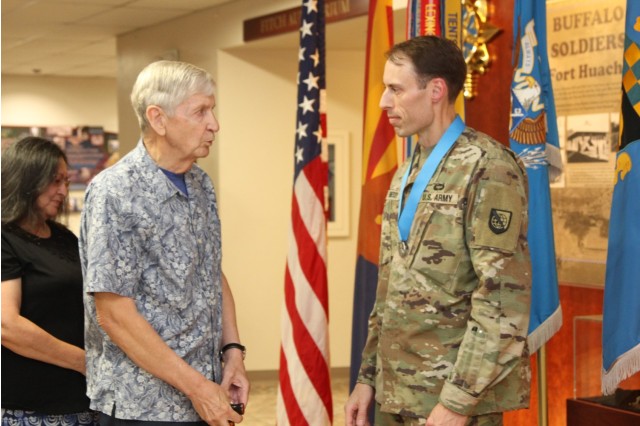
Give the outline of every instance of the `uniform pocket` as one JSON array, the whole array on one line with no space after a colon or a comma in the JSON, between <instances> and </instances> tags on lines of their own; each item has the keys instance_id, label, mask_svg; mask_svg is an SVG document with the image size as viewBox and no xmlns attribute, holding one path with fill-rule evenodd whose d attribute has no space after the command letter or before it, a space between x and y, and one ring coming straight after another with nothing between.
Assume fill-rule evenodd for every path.
<instances>
[{"instance_id":1,"label":"uniform pocket","mask_svg":"<svg viewBox=\"0 0 640 426\"><path fill-rule=\"evenodd\" d=\"M425 202L420 204L418 209L421 213L418 231L414 236L416 248L412 263L412 268L450 293L457 284L456 273L465 252L465 246L463 228L460 223L461 219L460 211L455 205L439 204Z\"/></svg>"}]
</instances>

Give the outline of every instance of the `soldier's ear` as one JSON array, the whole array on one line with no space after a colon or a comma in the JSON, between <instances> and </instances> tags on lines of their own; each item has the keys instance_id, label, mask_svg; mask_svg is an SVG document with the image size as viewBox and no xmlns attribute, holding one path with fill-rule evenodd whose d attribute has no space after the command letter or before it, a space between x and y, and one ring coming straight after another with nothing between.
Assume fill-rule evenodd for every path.
<instances>
[{"instance_id":1,"label":"soldier's ear","mask_svg":"<svg viewBox=\"0 0 640 426\"><path fill-rule=\"evenodd\" d=\"M448 87L445 80L439 77L434 77L436 78L431 79L428 84L428 88L430 91L431 98L434 103L437 103L447 99L448 95Z\"/></svg>"}]
</instances>

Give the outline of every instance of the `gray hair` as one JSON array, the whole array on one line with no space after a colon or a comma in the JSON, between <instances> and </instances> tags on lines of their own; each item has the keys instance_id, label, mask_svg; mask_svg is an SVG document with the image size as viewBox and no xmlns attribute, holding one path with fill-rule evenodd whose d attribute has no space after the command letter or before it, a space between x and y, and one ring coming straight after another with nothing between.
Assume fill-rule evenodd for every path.
<instances>
[{"instance_id":1,"label":"gray hair","mask_svg":"<svg viewBox=\"0 0 640 426\"><path fill-rule=\"evenodd\" d=\"M200 68L185 62L161 60L147 65L139 74L131 92L131 99L132 105L138 119L141 131L145 132L149 127L149 123L146 117L146 111L149 106L154 105L160 107L170 116L174 114L176 107L190 97L196 94L213 95L215 83L210 73Z\"/></svg>"}]
</instances>

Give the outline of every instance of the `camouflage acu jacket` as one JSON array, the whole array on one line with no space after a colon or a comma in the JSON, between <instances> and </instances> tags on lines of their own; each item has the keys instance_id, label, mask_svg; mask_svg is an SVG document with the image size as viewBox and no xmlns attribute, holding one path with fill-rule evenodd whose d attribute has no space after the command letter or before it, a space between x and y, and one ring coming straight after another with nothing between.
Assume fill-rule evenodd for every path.
<instances>
[{"instance_id":1,"label":"camouflage acu jacket","mask_svg":"<svg viewBox=\"0 0 640 426\"><path fill-rule=\"evenodd\" d=\"M396 173L387 195L383 215L379 276L376 302L369 321L369 334L358 381L375 387L377 400L384 412L398 413L410 417L426 417L438 402L461 414L477 415L526 407L529 401L530 367L526 339L529 317L531 281L531 269L527 241L527 185L525 168L510 150L489 137L467 127L452 149L441 162L421 198L408 239L406 252L400 249L397 223L401 178L414 161L407 161ZM408 182L415 180L419 167L413 167Z\"/></svg>"}]
</instances>

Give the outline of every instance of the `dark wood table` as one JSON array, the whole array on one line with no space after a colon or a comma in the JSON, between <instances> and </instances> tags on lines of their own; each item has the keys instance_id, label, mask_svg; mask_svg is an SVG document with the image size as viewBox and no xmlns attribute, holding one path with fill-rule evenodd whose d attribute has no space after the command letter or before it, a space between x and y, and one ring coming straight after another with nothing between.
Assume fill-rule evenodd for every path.
<instances>
[{"instance_id":1,"label":"dark wood table","mask_svg":"<svg viewBox=\"0 0 640 426\"><path fill-rule=\"evenodd\" d=\"M582 399L567 399L567 426L640 426L640 412L626 410L607 405L602 404L592 400Z\"/></svg>"}]
</instances>

